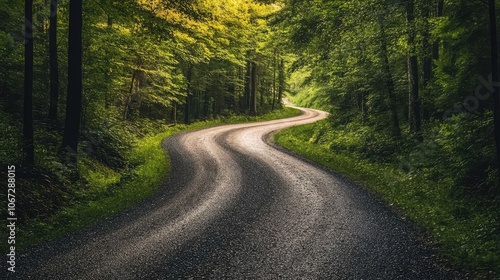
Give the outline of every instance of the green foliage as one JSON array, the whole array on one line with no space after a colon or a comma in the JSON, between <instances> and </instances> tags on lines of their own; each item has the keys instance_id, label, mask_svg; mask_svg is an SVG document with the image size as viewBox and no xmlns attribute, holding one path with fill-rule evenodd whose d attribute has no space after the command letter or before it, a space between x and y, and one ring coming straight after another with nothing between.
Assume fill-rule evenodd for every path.
<instances>
[{"instance_id":1,"label":"green foliage","mask_svg":"<svg viewBox=\"0 0 500 280\"><path fill-rule=\"evenodd\" d=\"M20 229L23 237L20 246L24 248L61 235L76 231L116 214L150 196L158 189L170 170L170 162L168 156L160 145L162 140L178 132L206 128L217 125L247 122L263 121L296 116L301 112L295 109L287 108L257 117L237 116L202 122L196 122L189 126L183 125L171 126L156 124L146 128L142 127L129 128L129 132L121 131L129 137L134 135L132 147L121 151L126 163L121 169L112 168L101 162L101 157L88 156L80 159L78 166L80 177L79 184L72 186L69 193L68 184L75 184L70 182L63 182L53 174L53 178L49 177L50 171L46 169L38 171L37 187L43 183L43 187L53 192L49 195L45 192L31 192L39 196L33 198L23 197L23 205L33 208L28 211L32 215ZM32 185L22 185L28 190L33 190ZM47 185L39 180L46 177ZM29 179L22 183L34 184ZM34 204L43 202L43 206ZM135 130L135 134L130 133Z\"/></svg>"},{"instance_id":2,"label":"green foliage","mask_svg":"<svg viewBox=\"0 0 500 280\"><path fill-rule=\"evenodd\" d=\"M500 199L469 193L465 196L456 194L457 190L453 181L464 179L446 177L447 169L461 168L455 165L466 164L474 164L481 159L484 147L479 143L475 152L470 150L465 156L457 159L447 158L452 161L451 165L438 165L436 172L441 172L440 179L427 178L418 173L408 173L400 169L399 163L381 163L374 153L368 158L358 151L365 149L363 142L358 140L359 134L331 128L326 121L315 124L295 127L277 133L274 138L277 143L320 164L342 173L374 190L390 205L425 229L440 250L441 255L451 261L456 268L467 271L470 277L477 279L491 279L500 273L500 232L498 231ZM437 151L426 160L439 162ZM446 131L438 142L446 142ZM337 146L342 142L347 142L342 149Z\"/></svg>"},{"instance_id":3,"label":"green foliage","mask_svg":"<svg viewBox=\"0 0 500 280\"><path fill-rule=\"evenodd\" d=\"M22 235L30 237L32 243L81 228L120 211L152 193L158 186L169 168L159 144L160 139L183 129L191 129L226 123L269 119L296 112L274 110L280 108L277 83L284 90L284 64L271 71L270 66L285 54L277 52L277 44L272 42L275 31L268 25L267 17L279 7L247 0L229 1L150 1L136 0L114 1L83 1L83 75L82 79L83 91L81 129L77 154L78 164L74 165L61 147L66 99L67 93L69 1L58 1L57 42L59 73L59 91L57 120L48 119L50 95L49 33L50 1L35 0L33 5L34 17L34 87L33 102L35 167L21 167L21 160L24 66L23 3L0 0L0 124L3 128L0 137L0 164L19 166L19 186L24 190L20 210ZM245 89L251 84L253 97L257 101L252 111L247 101L250 97ZM204 120L187 127L176 124L186 116L188 120ZM246 65L256 65L251 80L246 78Z\"/></svg>"}]
</instances>

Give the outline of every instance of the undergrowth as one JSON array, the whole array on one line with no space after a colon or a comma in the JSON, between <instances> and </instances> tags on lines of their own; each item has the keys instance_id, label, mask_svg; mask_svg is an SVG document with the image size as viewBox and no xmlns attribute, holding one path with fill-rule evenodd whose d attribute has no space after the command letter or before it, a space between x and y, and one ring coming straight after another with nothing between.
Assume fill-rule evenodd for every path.
<instances>
[{"instance_id":1,"label":"undergrowth","mask_svg":"<svg viewBox=\"0 0 500 280\"><path fill-rule=\"evenodd\" d=\"M458 192L458 183L463 182L446 172L437 177L425 164L419 169L407 170L406 166L399 163L396 155L390 160L384 160L380 158L388 155L387 151L366 153L365 149L382 149L376 145L384 146L383 141L374 141L368 145L360 139L353 138L354 134L343 128L331 128L326 120L318 123L286 129L276 134L274 139L280 145L323 165L342 173L374 190L390 205L397 207L403 214L425 229L428 234L440 250L441 255L457 267L466 271L470 277L490 279L500 276L500 196L490 194L486 195L480 192L473 193L465 191ZM435 160L441 155L437 154L428 156L427 161ZM453 167L453 165L434 167L444 169Z\"/></svg>"},{"instance_id":2,"label":"undergrowth","mask_svg":"<svg viewBox=\"0 0 500 280\"><path fill-rule=\"evenodd\" d=\"M224 124L263 121L299 115L299 110L286 108L282 110L256 117L242 116L231 116L208 121L196 122L190 125L166 125L162 123L143 120L123 126L110 126L105 130L89 130L83 133L79 160L76 172L59 161L54 154L54 161L37 163L35 168L30 169L29 176L24 176L18 183L25 190L19 198L22 209L18 210L22 218L18 233L18 249L23 249L66 234L77 231L110 217L134 205L153 194L168 175L170 164L168 156L162 148L160 143L163 139L180 132L205 128ZM47 138L54 138L43 142L59 142L59 133L46 130L42 135ZM57 147L37 147L37 153L44 153L44 158L50 157L52 152ZM2 251L6 249L3 243Z\"/></svg>"}]
</instances>

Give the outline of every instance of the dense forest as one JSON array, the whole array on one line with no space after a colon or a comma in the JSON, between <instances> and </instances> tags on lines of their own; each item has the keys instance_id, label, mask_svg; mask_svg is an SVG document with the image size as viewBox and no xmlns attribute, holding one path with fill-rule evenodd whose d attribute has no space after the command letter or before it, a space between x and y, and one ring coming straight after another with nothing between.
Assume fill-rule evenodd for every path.
<instances>
[{"instance_id":1,"label":"dense forest","mask_svg":"<svg viewBox=\"0 0 500 280\"><path fill-rule=\"evenodd\" d=\"M287 49L296 55L289 68L290 98L298 105L325 109L331 112L330 119L308 127L291 129L278 137L279 143L372 187L391 205L397 205L405 214L425 228L445 251L446 258L451 259L462 268L474 272L473 277L497 278L499 274L500 248L500 184L499 179L500 115L498 67L497 4L493 1L431 0L306 1L288 1L272 20L285 33Z\"/></svg>"},{"instance_id":2,"label":"dense forest","mask_svg":"<svg viewBox=\"0 0 500 280\"><path fill-rule=\"evenodd\" d=\"M245 1L68 1L62 0L36 1L1 1L0 8L1 79L0 83L2 132L0 143L2 165L18 165L18 177L25 190L21 212L28 217L44 217L69 201L79 189L85 188L97 171L103 178L97 184L111 185L134 167L127 154L140 138L166 130L172 125L244 114L254 116L280 109L285 82L284 67L284 53L274 29L268 23L267 17L277 10L279 6Z\"/></svg>"},{"instance_id":3,"label":"dense forest","mask_svg":"<svg viewBox=\"0 0 500 280\"><path fill-rule=\"evenodd\" d=\"M327 108L332 112L329 130L333 149L353 152L370 158L375 161L396 163L407 172L427 176L436 180L452 180L455 185L475 193L498 193L498 174L495 139L500 144L498 127L494 132L494 122L498 122L497 65L497 44L494 0L488 4L481 1L442 1L358 1L346 3L339 1L294 1L280 12L276 20L288 30L289 45L300 55L293 63L292 90L299 104Z\"/></svg>"},{"instance_id":4,"label":"dense forest","mask_svg":"<svg viewBox=\"0 0 500 280\"><path fill-rule=\"evenodd\" d=\"M44 0L0 1L0 164L17 166L20 185L23 189L19 214L41 225L66 205L112 195L122 183L141 176L143 170L137 171L149 155L139 148L146 143L159 146L158 133L195 122L226 118L237 115L257 116L280 109L282 97L286 95L298 105L329 110L330 118L312 127L309 143L328 146L329 152L350 155L353 161L365 160L403 172L409 180L427 179L449 199L462 202L452 211L458 220L473 216L470 208L479 205L498 206L500 186L498 161L500 157L500 109L498 87L498 42L495 0L368 0L364 1L310 0L256 1L190 0L128 0L120 1ZM491 214L481 235L492 244L500 237L498 216ZM483 261L489 265L498 259L498 251L490 251Z\"/></svg>"}]
</instances>

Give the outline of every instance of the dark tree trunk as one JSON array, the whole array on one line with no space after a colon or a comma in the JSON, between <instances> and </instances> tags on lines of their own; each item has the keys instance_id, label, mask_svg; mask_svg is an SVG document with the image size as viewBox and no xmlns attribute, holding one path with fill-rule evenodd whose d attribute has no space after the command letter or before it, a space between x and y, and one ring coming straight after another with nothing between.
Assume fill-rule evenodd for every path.
<instances>
[{"instance_id":1,"label":"dark tree trunk","mask_svg":"<svg viewBox=\"0 0 500 280\"><path fill-rule=\"evenodd\" d=\"M277 61L276 50L274 51L273 62L273 77L272 94L272 99L273 97L272 104L272 110L273 112L275 108L276 98L276 79Z\"/></svg>"},{"instance_id":2,"label":"dark tree trunk","mask_svg":"<svg viewBox=\"0 0 500 280\"><path fill-rule=\"evenodd\" d=\"M126 98L124 106L123 116L123 120L127 120L129 112L129 106L132 98L133 90L136 78L137 70L133 70L133 73L130 86L129 89L128 95Z\"/></svg>"},{"instance_id":3,"label":"dark tree trunk","mask_svg":"<svg viewBox=\"0 0 500 280\"><path fill-rule=\"evenodd\" d=\"M441 17L443 16L444 8L444 0L438 0L436 13L436 17ZM437 40L433 45L433 58L434 60L438 60L439 58L439 43Z\"/></svg>"},{"instance_id":4,"label":"dark tree trunk","mask_svg":"<svg viewBox=\"0 0 500 280\"><path fill-rule=\"evenodd\" d=\"M246 111L250 110L250 106L251 86L251 61L247 59L246 68L245 78L244 87L243 106L244 111Z\"/></svg>"},{"instance_id":5,"label":"dark tree trunk","mask_svg":"<svg viewBox=\"0 0 500 280\"><path fill-rule=\"evenodd\" d=\"M418 62L415 47L415 40L414 5L413 0L408 0L406 6L406 13L408 29L408 44L409 48L408 59L409 98L410 108L409 107L410 114L410 131L416 134L416 141L422 142L421 123L420 109L418 73Z\"/></svg>"},{"instance_id":6,"label":"dark tree trunk","mask_svg":"<svg viewBox=\"0 0 500 280\"><path fill-rule=\"evenodd\" d=\"M62 147L68 154L72 163L76 164L77 160L77 150L80 131L80 127L82 103L82 0L70 0L69 13L69 26L68 49L68 87L66 107L66 114L64 131L62 143Z\"/></svg>"},{"instance_id":7,"label":"dark tree trunk","mask_svg":"<svg viewBox=\"0 0 500 280\"><path fill-rule=\"evenodd\" d=\"M279 79L278 88L278 94L277 101L280 107L281 107L282 103L282 99L284 91L285 83L284 64L284 59L282 58L281 57L279 62L279 66L278 81Z\"/></svg>"},{"instance_id":8,"label":"dark tree trunk","mask_svg":"<svg viewBox=\"0 0 500 280\"><path fill-rule=\"evenodd\" d=\"M57 38L57 18L58 0L51 0L50 11L51 9L50 16L49 39L50 81L50 101L49 112L48 119L56 123L58 115L59 86L59 72L58 61Z\"/></svg>"},{"instance_id":9,"label":"dark tree trunk","mask_svg":"<svg viewBox=\"0 0 500 280\"><path fill-rule=\"evenodd\" d=\"M33 14L32 10L33 0L25 0L25 60L24 93L23 116L23 163L28 166L34 164L33 117L33 28L32 24L33 18Z\"/></svg>"},{"instance_id":10,"label":"dark tree trunk","mask_svg":"<svg viewBox=\"0 0 500 280\"><path fill-rule=\"evenodd\" d=\"M499 174L499 180L500 178L500 104L499 79L498 61L497 38L496 17L495 4L495 0L488 0L489 8L490 33L491 51L491 59L493 90L493 102L494 124L494 135L496 146L496 151L497 167Z\"/></svg>"},{"instance_id":11,"label":"dark tree trunk","mask_svg":"<svg viewBox=\"0 0 500 280\"><path fill-rule=\"evenodd\" d=\"M171 115L172 122L175 126L177 123L177 102L175 102L172 104L172 108Z\"/></svg>"},{"instance_id":12,"label":"dark tree trunk","mask_svg":"<svg viewBox=\"0 0 500 280\"><path fill-rule=\"evenodd\" d=\"M423 39L423 64L422 68L423 82L422 87L424 96L421 99L420 105L422 106L422 116L424 121L429 119L430 117L428 105L427 106L428 102L425 102L426 98L428 99L431 92L429 86L429 84L431 81L433 73L432 62L432 54L433 50L430 41L430 28L429 24L430 16L430 3L423 3L424 30L422 35Z\"/></svg>"},{"instance_id":13,"label":"dark tree trunk","mask_svg":"<svg viewBox=\"0 0 500 280\"><path fill-rule=\"evenodd\" d=\"M394 87L394 83L389 62L387 44L387 38L385 32L385 25L383 19L379 17L379 21L381 33L381 53L383 61L384 82L387 92L389 103L389 109L391 113L392 130L393 136L398 143L401 138L401 132L397 108L397 101Z\"/></svg>"},{"instance_id":14,"label":"dark tree trunk","mask_svg":"<svg viewBox=\"0 0 500 280\"><path fill-rule=\"evenodd\" d=\"M187 86L186 97L184 115L184 123L186 124L190 124L191 118L190 119L191 93L191 85L192 73L192 69L193 67L191 63L189 63L186 72Z\"/></svg>"},{"instance_id":15,"label":"dark tree trunk","mask_svg":"<svg viewBox=\"0 0 500 280\"><path fill-rule=\"evenodd\" d=\"M256 94L257 82L257 65L254 61L251 64L251 79L250 98L250 111L251 115L256 115L257 111L256 108L257 98Z\"/></svg>"}]
</instances>

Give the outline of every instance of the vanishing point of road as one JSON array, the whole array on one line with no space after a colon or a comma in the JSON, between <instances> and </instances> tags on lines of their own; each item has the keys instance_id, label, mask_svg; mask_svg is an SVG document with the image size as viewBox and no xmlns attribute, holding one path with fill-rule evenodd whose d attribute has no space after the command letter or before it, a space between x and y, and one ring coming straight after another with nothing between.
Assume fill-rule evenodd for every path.
<instances>
[{"instance_id":1,"label":"vanishing point of road","mask_svg":"<svg viewBox=\"0 0 500 280\"><path fill-rule=\"evenodd\" d=\"M287 119L247 124L227 125L175 135L163 141L162 145L170 153L172 169L170 177L155 195L135 207L82 232L58 239L32 249L20 255L16 277L22 279L254 279L449 279L454 278L436 265L432 250L423 245L421 230L398 216L378 198L361 186L330 170L321 167L270 144L268 138L274 132L287 127L315 122L326 117L325 112L302 108L302 115Z\"/></svg>"}]
</instances>

